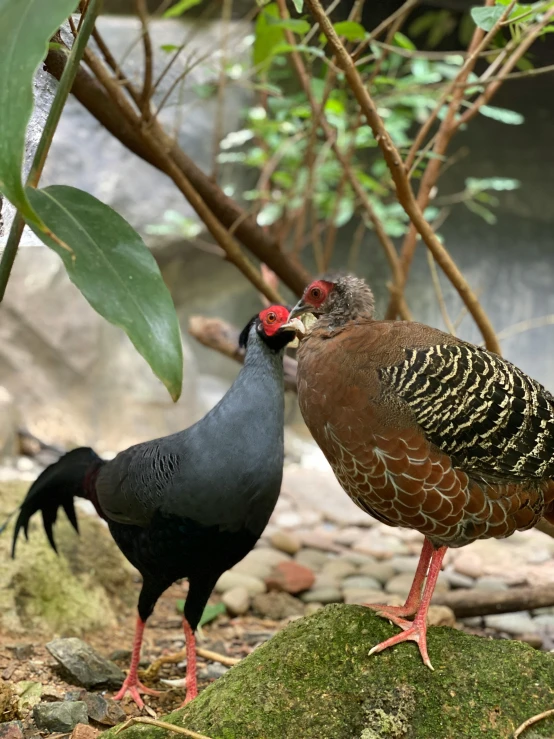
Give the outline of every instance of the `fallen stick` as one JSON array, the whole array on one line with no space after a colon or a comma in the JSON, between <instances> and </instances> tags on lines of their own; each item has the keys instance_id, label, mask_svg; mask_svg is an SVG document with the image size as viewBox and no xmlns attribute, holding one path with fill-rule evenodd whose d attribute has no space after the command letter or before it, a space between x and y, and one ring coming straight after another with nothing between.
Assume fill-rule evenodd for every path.
<instances>
[{"instance_id":1,"label":"fallen stick","mask_svg":"<svg viewBox=\"0 0 554 739\"><path fill-rule=\"evenodd\" d=\"M244 361L244 351L238 347L239 330L221 319L201 316L192 316L189 320L188 328L189 334L202 344L219 352L224 355L241 363ZM284 367L285 389L297 392L296 380L297 362L292 357L285 355L284 360Z\"/></svg>"},{"instance_id":2,"label":"fallen stick","mask_svg":"<svg viewBox=\"0 0 554 739\"><path fill-rule=\"evenodd\" d=\"M436 593L432 601L433 605L444 605L450 607L457 618L481 616L535 609L554 605L554 584L535 587L516 587L501 591L486 591L475 589L460 589L442 593Z\"/></svg>"}]
</instances>

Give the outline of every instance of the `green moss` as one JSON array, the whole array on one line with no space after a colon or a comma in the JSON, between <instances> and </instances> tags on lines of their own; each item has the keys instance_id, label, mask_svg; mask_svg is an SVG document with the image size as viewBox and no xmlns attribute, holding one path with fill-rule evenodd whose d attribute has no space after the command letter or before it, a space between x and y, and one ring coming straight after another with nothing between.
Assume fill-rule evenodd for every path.
<instances>
[{"instance_id":1,"label":"green moss","mask_svg":"<svg viewBox=\"0 0 554 739\"><path fill-rule=\"evenodd\" d=\"M136 599L133 583L132 570L114 543L106 527L95 517L78 514L81 536L76 534L62 512L55 527L55 536L60 554L56 555L49 546L39 515L32 520L29 530L29 542L23 536L19 539L16 560L10 558L13 522L0 538L0 627L16 632L31 629L47 636L58 634L79 636L90 631L99 630L116 623L116 610L123 605L131 606ZM0 483L0 522L22 500L28 487L26 483Z\"/></svg>"},{"instance_id":2,"label":"green moss","mask_svg":"<svg viewBox=\"0 0 554 739\"><path fill-rule=\"evenodd\" d=\"M163 719L217 739L397 739L460 739L512 737L514 729L527 718L554 704L554 658L517 642L488 640L446 628L430 628L429 653L435 669L433 673L422 664L415 644L405 644L369 658L368 649L398 630L363 607L330 605L310 617L294 622L202 693L191 705ZM126 730L124 739L173 739L172 735L153 727L137 726ZM546 721L535 729L539 736L553 736L554 721ZM109 732L102 739L113 739Z\"/></svg>"}]
</instances>

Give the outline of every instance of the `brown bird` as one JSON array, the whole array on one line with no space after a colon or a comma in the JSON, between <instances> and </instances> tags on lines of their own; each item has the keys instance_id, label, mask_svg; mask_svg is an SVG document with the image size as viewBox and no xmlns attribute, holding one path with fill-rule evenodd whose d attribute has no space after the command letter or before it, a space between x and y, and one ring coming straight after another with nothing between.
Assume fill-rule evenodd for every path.
<instances>
[{"instance_id":1,"label":"brown bird","mask_svg":"<svg viewBox=\"0 0 554 739\"><path fill-rule=\"evenodd\" d=\"M404 631L371 649L371 654L409 639L417 643L424 663L432 669L426 646L426 615L447 547L461 547L481 538L503 538L536 525L542 517L554 517L554 398L545 388L502 357L423 324L375 320L373 294L364 281L352 276L328 276L312 282L290 314L290 319L310 311L319 319L303 339L298 350L298 398L304 420L331 465L342 487L357 505L379 521L420 531L426 537L412 586L404 606L369 605Z\"/></svg>"}]
</instances>

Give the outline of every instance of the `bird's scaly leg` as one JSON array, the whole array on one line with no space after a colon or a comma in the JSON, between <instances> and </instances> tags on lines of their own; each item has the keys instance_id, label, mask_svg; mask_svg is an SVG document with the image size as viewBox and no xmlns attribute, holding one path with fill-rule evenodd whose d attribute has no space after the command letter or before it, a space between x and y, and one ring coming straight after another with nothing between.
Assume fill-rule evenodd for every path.
<instances>
[{"instance_id":1,"label":"bird's scaly leg","mask_svg":"<svg viewBox=\"0 0 554 739\"><path fill-rule=\"evenodd\" d=\"M391 606L384 604L363 604L363 605L376 611L378 615L386 618L402 628L407 624L406 617L413 616L417 612L420 605L423 586L427 574L434 549L430 541L426 538L424 542L417 568L414 577L407 599L403 606Z\"/></svg>"},{"instance_id":2,"label":"bird's scaly leg","mask_svg":"<svg viewBox=\"0 0 554 739\"><path fill-rule=\"evenodd\" d=\"M131 662L129 672L119 692L114 696L114 700L120 700L128 693L140 709L144 708L144 703L140 696L141 692L149 695L160 696L159 692L146 687L138 680L138 667L140 659L140 654L145 622L138 616L136 625Z\"/></svg>"},{"instance_id":3,"label":"bird's scaly leg","mask_svg":"<svg viewBox=\"0 0 554 739\"><path fill-rule=\"evenodd\" d=\"M424 664L433 670L428 654L426 641L427 629L427 613L436 583L441 570L442 561L448 547L444 546L432 552L428 575L420 604L413 622L406 621L399 624L404 631L377 645L370 650L369 655L380 652L387 648L405 641L415 641L418 645Z\"/></svg>"},{"instance_id":4,"label":"bird's scaly leg","mask_svg":"<svg viewBox=\"0 0 554 739\"><path fill-rule=\"evenodd\" d=\"M186 696L182 706L184 706L197 697L198 692L197 687L197 659L195 634L187 619L183 617L183 627L185 636L186 656L187 661L186 672Z\"/></svg>"}]
</instances>

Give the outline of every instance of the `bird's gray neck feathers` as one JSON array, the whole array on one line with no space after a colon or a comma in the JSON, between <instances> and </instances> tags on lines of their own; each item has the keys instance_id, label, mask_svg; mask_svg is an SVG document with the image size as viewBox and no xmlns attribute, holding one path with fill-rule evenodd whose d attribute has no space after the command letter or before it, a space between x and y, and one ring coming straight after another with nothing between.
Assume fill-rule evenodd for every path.
<instances>
[{"instance_id":1,"label":"bird's gray neck feathers","mask_svg":"<svg viewBox=\"0 0 554 739\"><path fill-rule=\"evenodd\" d=\"M326 312L320 319L320 323L332 330L340 327L349 322L362 318L373 318L375 303L373 293L363 279L348 275L335 280L334 286L327 300Z\"/></svg>"}]
</instances>

